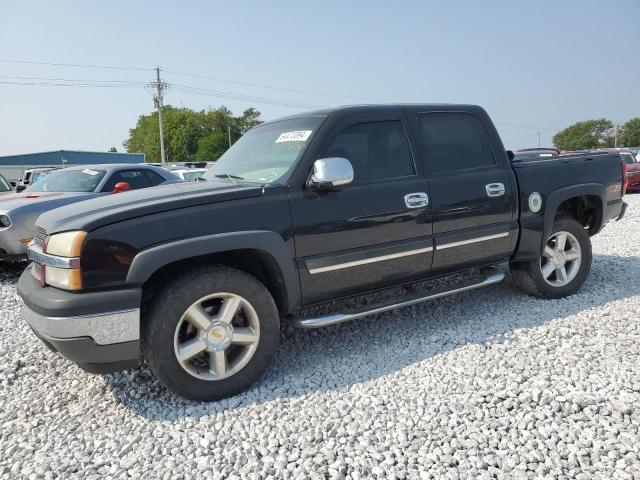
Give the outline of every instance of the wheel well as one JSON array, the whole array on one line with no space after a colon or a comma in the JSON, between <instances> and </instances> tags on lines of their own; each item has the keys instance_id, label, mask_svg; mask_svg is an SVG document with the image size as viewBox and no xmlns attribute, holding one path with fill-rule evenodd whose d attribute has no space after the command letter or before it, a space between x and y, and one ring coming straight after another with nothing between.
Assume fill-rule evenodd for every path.
<instances>
[{"instance_id":1,"label":"wheel well","mask_svg":"<svg viewBox=\"0 0 640 480\"><path fill-rule=\"evenodd\" d=\"M287 294L283 275L278 265L271 255L263 251L251 249L241 249L193 257L173 262L164 266L152 274L150 278L143 283L143 311L146 305L160 289L164 285L173 278L189 269L206 265L222 265L240 270L253 276L263 283L269 291L281 313L288 311Z\"/></svg>"},{"instance_id":2,"label":"wheel well","mask_svg":"<svg viewBox=\"0 0 640 480\"><path fill-rule=\"evenodd\" d=\"M602 224L602 206L600 198L595 195L583 195L565 199L558 207L555 217L568 217L573 218L582 224L588 231L589 235L594 235L599 231Z\"/></svg>"}]
</instances>

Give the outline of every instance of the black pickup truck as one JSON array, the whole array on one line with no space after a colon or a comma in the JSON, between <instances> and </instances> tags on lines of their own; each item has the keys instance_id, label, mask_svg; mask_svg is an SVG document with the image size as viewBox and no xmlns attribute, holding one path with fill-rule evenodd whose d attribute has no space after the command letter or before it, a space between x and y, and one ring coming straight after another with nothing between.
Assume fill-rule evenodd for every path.
<instances>
[{"instance_id":1,"label":"black pickup truck","mask_svg":"<svg viewBox=\"0 0 640 480\"><path fill-rule=\"evenodd\" d=\"M622 161L617 154L590 154L529 161L514 161L512 153L506 151L492 122L483 108L468 105L399 105L346 107L302 114L262 124L247 133L205 173L205 181L156 187L87 201L42 214L29 253L32 263L20 278L19 293L25 303L24 317L41 341L88 371L99 373L134 367L142 357L162 383L177 394L191 399L212 400L233 395L251 386L267 368L277 350L281 320L306 328L320 327L499 282L509 264L514 283L531 295L556 299L577 292L588 275L591 263L590 236L597 234L608 221L624 216ZM334 305L358 303L334 300L392 287L405 293L388 302L350 309L330 309ZM433 278L454 275L434 288L415 288Z\"/></svg>"}]
</instances>

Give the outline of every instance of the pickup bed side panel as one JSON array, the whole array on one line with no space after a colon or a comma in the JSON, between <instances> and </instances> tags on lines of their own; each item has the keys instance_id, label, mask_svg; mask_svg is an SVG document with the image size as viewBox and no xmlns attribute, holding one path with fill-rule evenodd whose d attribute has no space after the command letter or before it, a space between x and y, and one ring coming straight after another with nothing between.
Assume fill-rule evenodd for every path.
<instances>
[{"instance_id":1,"label":"pickup bed side panel","mask_svg":"<svg viewBox=\"0 0 640 480\"><path fill-rule=\"evenodd\" d=\"M517 176L520 193L520 237L512 261L528 261L540 258L545 239L549 237L559 206L566 200L576 197L588 196L597 200L598 211L590 233L596 233L610 220L617 217L622 207L620 187L622 179L619 155L583 156L528 162L513 162L513 169ZM536 213L530 211L528 204L529 195L536 191L542 196L543 208Z\"/></svg>"}]
</instances>

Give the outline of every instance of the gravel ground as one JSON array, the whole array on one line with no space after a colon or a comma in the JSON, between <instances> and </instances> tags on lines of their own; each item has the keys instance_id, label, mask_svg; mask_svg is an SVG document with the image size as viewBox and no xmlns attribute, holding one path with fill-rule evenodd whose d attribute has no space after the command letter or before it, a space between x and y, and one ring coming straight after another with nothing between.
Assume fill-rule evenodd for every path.
<instances>
[{"instance_id":1,"label":"gravel ground","mask_svg":"<svg viewBox=\"0 0 640 480\"><path fill-rule=\"evenodd\" d=\"M144 368L107 376L91 376L46 350L21 321L15 285L19 269L1 267L0 302L0 477L7 478L173 478L563 478L640 479L640 195L626 197L631 206L624 221L609 225L594 241L593 271L582 291L573 297L555 301L536 300L518 292L508 283L318 331L284 330L281 348L274 365L255 388L240 396L208 405L184 401L164 391Z\"/></svg>"}]
</instances>

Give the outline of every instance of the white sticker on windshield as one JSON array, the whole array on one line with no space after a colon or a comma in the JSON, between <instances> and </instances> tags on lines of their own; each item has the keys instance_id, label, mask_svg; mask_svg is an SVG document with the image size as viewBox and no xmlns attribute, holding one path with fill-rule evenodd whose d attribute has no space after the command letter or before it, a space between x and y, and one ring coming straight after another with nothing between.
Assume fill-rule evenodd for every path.
<instances>
[{"instance_id":1,"label":"white sticker on windshield","mask_svg":"<svg viewBox=\"0 0 640 480\"><path fill-rule=\"evenodd\" d=\"M81 172L87 174L94 176L100 173L94 170L89 169L85 169Z\"/></svg>"},{"instance_id":2,"label":"white sticker on windshield","mask_svg":"<svg viewBox=\"0 0 640 480\"><path fill-rule=\"evenodd\" d=\"M275 143L290 142L303 142L308 139L312 132L311 130L305 130L301 131L296 131L284 132L276 139Z\"/></svg>"}]
</instances>

